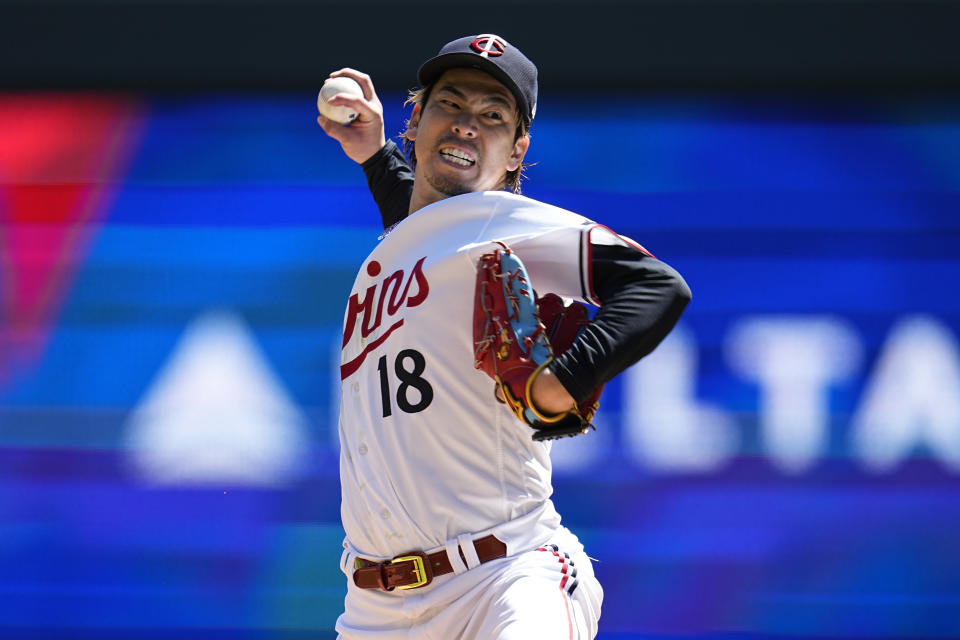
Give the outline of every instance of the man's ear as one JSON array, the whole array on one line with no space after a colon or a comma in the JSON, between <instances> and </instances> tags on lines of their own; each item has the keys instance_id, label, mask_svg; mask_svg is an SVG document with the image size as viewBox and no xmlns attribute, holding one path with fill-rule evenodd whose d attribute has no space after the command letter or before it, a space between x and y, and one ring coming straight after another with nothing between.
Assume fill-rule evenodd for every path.
<instances>
[{"instance_id":1,"label":"man's ear","mask_svg":"<svg viewBox=\"0 0 960 640\"><path fill-rule=\"evenodd\" d=\"M404 137L411 142L415 141L417 133L421 111L421 104L415 104L411 116L407 124L407 128L404 133Z\"/></svg>"},{"instance_id":2,"label":"man's ear","mask_svg":"<svg viewBox=\"0 0 960 640\"><path fill-rule=\"evenodd\" d=\"M521 167L523 159L530 145L530 138L528 134L517 139L512 150L512 152L508 159L507 168L509 172L515 171Z\"/></svg>"}]
</instances>

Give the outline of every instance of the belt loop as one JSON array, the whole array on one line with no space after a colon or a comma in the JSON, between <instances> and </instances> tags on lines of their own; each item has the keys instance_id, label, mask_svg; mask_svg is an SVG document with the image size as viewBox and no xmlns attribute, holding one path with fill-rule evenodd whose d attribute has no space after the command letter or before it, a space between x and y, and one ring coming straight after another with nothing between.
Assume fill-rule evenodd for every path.
<instances>
[{"instance_id":1,"label":"belt loop","mask_svg":"<svg viewBox=\"0 0 960 640\"><path fill-rule=\"evenodd\" d=\"M459 546L462 551L468 569L472 569L481 564L473 541L469 534L465 534L457 537L457 541Z\"/></svg>"},{"instance_id":2,"label":"belt loop","mask_svg":"<svg viewBox=\"0 0 960 640\"><path fill-rule=\"evenodd\" d=\"M395 587L388 585L386 573L386 568L389 564L389 562L382 562L377 565L378 574L377 575L378 585L381 590L389 592L392 591Z\"/></svg>"},{"instance_id":3,"label":"belt loop","mask_svg":"<svg viewBox=\"0 0 960 640\"><path fill-rule=\"evenodd\" d=\"M462 560L459 550L459 540L448 540L445 545L445 548L448 559L455 575L461 574L467 571L467 567Z\"/></svg>"}]
</instances>

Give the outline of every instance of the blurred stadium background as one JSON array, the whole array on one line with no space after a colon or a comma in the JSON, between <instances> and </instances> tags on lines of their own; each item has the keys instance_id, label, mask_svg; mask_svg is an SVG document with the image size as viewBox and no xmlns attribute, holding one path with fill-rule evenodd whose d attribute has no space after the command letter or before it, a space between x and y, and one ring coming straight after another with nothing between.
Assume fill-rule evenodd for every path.
<instances>
[{"instance_id":1,"label":"blurred stadium background","mask_svg":"<svg viewBox=\"0 0 960 640\"><path fill-rule=\"evenodd\" d=\"M541 104L534 130L527 195L581 212L636 239L685 274L695 297L678 330L652 355L607 387L597 432L556 446L556 501L567 523L584 539L607 591L600 638L955 638L960 636L960 124L960 11L954 2L731 0L468 3L408 2L0 0L0 638L329 638L342 603L334 366L344 303L355 272L380 232L362 174L315 125L315 94L327 72L348 65L371 72L386 107L388 135L401 130L403 91L414 84L416 67L449 39L474 32L496 32L522 47L541 68Z\"/></svg>"}]
</instances>

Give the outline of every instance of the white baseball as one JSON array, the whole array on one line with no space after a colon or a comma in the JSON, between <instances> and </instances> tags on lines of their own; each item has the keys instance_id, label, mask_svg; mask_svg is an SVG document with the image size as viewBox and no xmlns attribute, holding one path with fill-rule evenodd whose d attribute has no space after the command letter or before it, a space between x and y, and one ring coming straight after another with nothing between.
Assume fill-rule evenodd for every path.
<instances>
[{"instance_id":1,"label":"white baseball","mask_svg":"<svg viewBox=\"0 0 960 640\"><path fill-rule=\"evenodd\" d=\"M321 115L335 122L342 124L348 124L357 117L358 112L350 107L344 106L331 105L327 102L335 95L342 93L363 98L363 91L359 84L350 77L341 76L327 79L322 86L318 96L317 107Z\"/></svg>"}]
</instances>

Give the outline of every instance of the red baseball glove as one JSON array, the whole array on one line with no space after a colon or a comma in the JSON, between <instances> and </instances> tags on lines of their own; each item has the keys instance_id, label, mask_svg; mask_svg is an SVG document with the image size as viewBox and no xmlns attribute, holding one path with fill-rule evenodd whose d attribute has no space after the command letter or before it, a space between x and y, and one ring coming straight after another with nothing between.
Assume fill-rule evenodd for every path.
<instances>
[{"instance_id":1,"label":"red baseball glove","mask_svg":"<svg viewBox=\"0 0 960 640\"><path fill-rule=\"evenodd\" d=\"M498 243L503 248L483 255L478 261L474 321L475 366L495 380L498 399L502 399L516 416L535 430L534 440L546 440L581 434L592 428L590 422L595 414L603 387L598 387L589 398L565 413L545 416L531 401L532 382L554 358L569 349L583 326L590 322L586 306L578 302L566 306L560 297L551 293L537 299L522 260L503 243Z\"/></svg>"}]
</instances>

